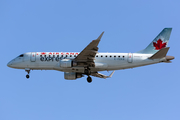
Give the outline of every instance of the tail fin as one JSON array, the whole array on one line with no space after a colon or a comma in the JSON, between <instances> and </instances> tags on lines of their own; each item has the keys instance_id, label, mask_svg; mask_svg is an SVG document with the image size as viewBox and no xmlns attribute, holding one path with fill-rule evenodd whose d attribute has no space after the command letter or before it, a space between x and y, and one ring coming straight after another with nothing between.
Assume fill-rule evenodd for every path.
<instances>
[{"instance_id":1,"label":"tail fin","mask_svg":"<svg viewBox=\"0 0 180 120\"><path fill-rule=\"evenodd\" d=\"M173 28L164 28L154 40L144 49L140 51L139 51L135 53L150 54L154 54L160 50L161 49L167 47L169 40L172 29Z\"/></svg>"}]
</instances>

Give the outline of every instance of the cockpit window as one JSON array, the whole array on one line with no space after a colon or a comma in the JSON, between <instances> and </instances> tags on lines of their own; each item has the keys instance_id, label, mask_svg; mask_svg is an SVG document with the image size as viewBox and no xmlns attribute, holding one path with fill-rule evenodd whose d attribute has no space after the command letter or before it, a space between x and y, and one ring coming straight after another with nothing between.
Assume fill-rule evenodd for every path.
<instances>
[{"instance_id":1,"label":"cockpit window","mask_svg":"<svg viewBox=\"0 0 180 120\"><path fill-rule=\"evenodd\" d=\"M23 57L25 55L23 54L22 54L17 57Z\"/></svg>"}]
</instances>

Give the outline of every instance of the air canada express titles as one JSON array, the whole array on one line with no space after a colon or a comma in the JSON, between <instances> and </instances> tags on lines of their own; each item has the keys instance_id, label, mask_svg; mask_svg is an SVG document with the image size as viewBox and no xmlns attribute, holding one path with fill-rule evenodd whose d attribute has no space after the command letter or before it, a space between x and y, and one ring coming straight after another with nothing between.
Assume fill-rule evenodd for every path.
<instances>
[{"instance_id":1,"label":"air canada express titles","mask_svg":"<svg viewBox=\"0 0 180 120\"><path fill-rule=\"evenodd\" d=\"M40 57L40 61L57 61L58 62L60 60L67 58L68 56L71 57L75 57L79 54L77 53L50 53L52 52L48 53L42 52L44 53L41 53Z\"/></svg>"},{"instance_id":2,"label":"air canada express titles","mask_svg":"<svg viewBox=\"0 0 180 120\"><path fill-rule=\"evenodd\" d=\"M74 53L64 52L58 53L60 52L41 52L41 55L78 55L80 53ZM38 55L38 54L37 53L37 55Z\"/></svg>"}]
</instances>

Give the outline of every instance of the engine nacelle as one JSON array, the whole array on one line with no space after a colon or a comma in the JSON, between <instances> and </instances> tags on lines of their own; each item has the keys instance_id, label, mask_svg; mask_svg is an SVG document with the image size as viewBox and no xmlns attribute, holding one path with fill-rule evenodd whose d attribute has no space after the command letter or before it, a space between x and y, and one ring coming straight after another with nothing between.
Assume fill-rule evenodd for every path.
<instances>
[{"instance_id":1,"label":"engine nacelle","mask_svg":"<svg viewBox=\"0 0 180 120\"><path fill-rule=\"evenodd\" d=\"M73 72L64 72L64 78L67 80L75 80L75 79L83 77L82 74Z\"/></svg>"},{"instance_id":2,"label":"engine nacelle","mask_svg":"<svg viewBox=\"0 0 180 120\"><path fill-rule=\"evenodd\" d=\"M77 63L69 59L62 59L64 60L60 60L59 66L63 68L69 68L77 65Z\"/></svg>"}]
</instances>

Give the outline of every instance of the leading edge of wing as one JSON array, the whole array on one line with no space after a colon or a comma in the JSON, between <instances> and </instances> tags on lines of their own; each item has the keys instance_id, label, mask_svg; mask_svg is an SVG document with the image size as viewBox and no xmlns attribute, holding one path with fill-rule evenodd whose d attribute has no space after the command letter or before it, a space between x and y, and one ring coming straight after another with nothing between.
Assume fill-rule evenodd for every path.
<instances>
[{"instance_id":1,"label":"leading edge of wing","mask_svg":"<svg viewBox=\"0 0 180 120\"><path fill-rule=\"evenodd\" d=\"M102 37L104 33L104 30L97 39L98 40L100 40Z\"/></svg>"},{"instance_id":2,"label":"leading edge of wing","mask_svg":"<svg viewBox=\"0 0 180 120\"><path fill-rule=\"evenodd\" d=\"M94 40L85 47L74 60L76 61L80 60L79 61L83 60L87 61L88 60L93 60L98 50L98 47L97 47L99 43L101 38L102 38L103 33L104 35L104 30L96 40Z\"/></svg>"}]
</instances>

